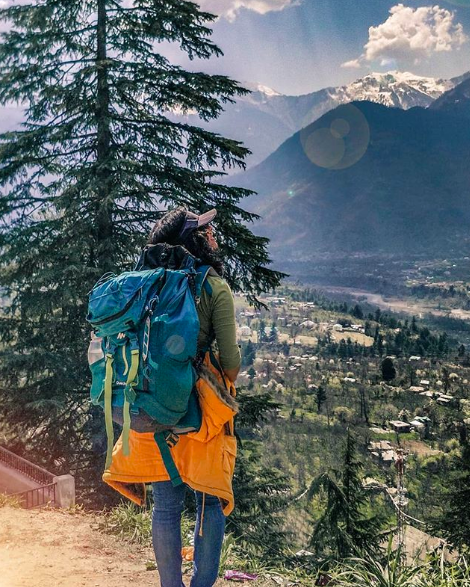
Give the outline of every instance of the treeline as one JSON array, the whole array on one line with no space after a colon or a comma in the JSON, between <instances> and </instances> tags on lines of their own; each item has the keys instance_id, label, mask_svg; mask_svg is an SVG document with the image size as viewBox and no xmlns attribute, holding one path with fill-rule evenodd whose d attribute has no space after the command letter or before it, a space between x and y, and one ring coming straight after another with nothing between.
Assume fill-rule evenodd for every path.
<instances>
[{"instance_id":1,"label":"treeline","mask_svg":"<svg viewBox=\"0 0 470 587\"><path fill-rule=\"evenodd\" d=\"M426 357L446 358L452 350L458 349L459 356L464 357L466 351L463 345L459 346L457 341L449 338L445 332L437 334L433 333L427 326L419 325L415 315L410 319L401 319L378 308L373 312L367 311L359 304L349 305L345 302L337 302L326 297L320 291L310 288L303 290L285 290L294 302L313 302L319 308L346 316L338 318L337 322L346 328L351 326L354 318L364 322L365 334L374 338L373 346L366 347L350 340L335 342L326 337L319 340L319 346L326 354L347 358L358 356L371 357L381 357L385 354L392 354L398 357L414 355ZM457 321L451 318L442 317L438 319L439 324L451 322L455 329L460 329L462 321ZM467 330L470 330L470 325L465 325Z\"/></svg>"}]
</instances>

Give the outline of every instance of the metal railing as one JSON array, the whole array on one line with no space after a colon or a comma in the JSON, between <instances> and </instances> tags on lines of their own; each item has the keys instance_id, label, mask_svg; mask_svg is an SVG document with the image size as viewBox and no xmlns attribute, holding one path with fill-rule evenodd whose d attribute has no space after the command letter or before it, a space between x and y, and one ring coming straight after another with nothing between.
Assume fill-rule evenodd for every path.
<instances>
[{"instance_id":1,"label":"metal railing","mask_svg":"<svg viewBox=\"0 0 470 587\"><path fill-rule=\"evenodd\" d=\"M56 495L56 483L53 483L33 489L11 495L10 497L17 499L21 507L28 509L43 506L48 504L55 505Z\"/></svg>"},{"instance_id":2,"label":"metal railing","mask_svg":"<svg viewBox=\"0 0 470 587\"><path fill-rule=\"evenodd\" d=\"M53 483L54 475L48 471L38 466L19 456L5 448L0 446L0 463L1 463L21 473L32 480L41 485L47 486Z\"/></svg>"}]
</instances>

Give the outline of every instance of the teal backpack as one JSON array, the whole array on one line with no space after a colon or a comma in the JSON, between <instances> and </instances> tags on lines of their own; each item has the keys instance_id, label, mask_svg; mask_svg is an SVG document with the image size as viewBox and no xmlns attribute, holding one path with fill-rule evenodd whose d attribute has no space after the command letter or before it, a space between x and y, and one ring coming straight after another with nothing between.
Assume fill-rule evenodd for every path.
<instances>
[{"instance_id":1,"label":"teal backpack","mask_svg":"<svg viewBox=\"0 0 470 587\"><path fill-rule=\"evenodd\" d=\"M162 267L124 272L119 275L105 274L90 291L87 318L97 338L92 343L98 344L98 359L89 365L92 373L91 402L104 408L107 443L106 469L110 466L114 441L113 420L122 424L123 455L129 456L129 432L131 428L140 431L152 430L173 485L182 483L169 449L178 441L177 435L199 430L201 423L201 414L195 390L197 375L195 364L199 329L199 320L196 307L204 284L211 290L206 278L211 268L207 265L196 268L194 257L188 254L179 270ZM141 422L152 427L139 429Z\"/></svg>"}]
</instances>

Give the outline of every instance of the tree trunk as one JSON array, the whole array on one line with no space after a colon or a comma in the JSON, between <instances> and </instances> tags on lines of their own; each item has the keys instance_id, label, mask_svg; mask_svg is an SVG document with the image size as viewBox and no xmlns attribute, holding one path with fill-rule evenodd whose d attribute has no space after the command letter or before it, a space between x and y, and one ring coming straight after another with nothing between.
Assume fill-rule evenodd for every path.
<instances>
[{"instance_id":1,"label":"tree trunk","mask_svg":"<svg viewBox=\"0 0 470 587\"><path fill-rule=\"evenodd\" d=\"M111 189L110 152L110 101L107 56L107 23L106 0L98 0L97 31L97 101L96 108L97 142L96 176L98 181L97 222L96 232L98 247L96 258L97 264L104 273L112 269L112 253L111 240L113 229Z\"/></svg>"}]
</instances>

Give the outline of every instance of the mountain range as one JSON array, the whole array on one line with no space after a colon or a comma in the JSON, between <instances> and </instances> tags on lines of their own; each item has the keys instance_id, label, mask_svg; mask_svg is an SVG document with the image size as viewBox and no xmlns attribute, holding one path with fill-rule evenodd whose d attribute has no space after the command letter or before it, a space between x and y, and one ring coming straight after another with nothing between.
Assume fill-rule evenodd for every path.
<instances>
[{"instance_id":1,"label":"mountain range","mask_svg":"<svg viewBox=\"0 0 470 587\"><path fill-rule=\"evenodd\" d=\"M417 106L427 107L437 98L470 77L470 72L448 80L423 77L407 72L392 71L387 73L372 73L349 84L338 87L330 87L299 96L285 95L265 86L249 83L241 83L252 92L237 99L236 104L225 104L225 110L216 120L205 122L190 114L182 117L187 121L234 139L241 141L253 152L247 159L247 167L252 167L266 158L294 133L305 127L339 105L355 101L369 101L389 106L407 109ZM172 115L177 119L181 119L182 115Z\"/></svg>"},{"instance_id":2,"label":"mountain range","mask_svg":"<svg viewBox=\"0 0 470 587\"><path fill-rule=\"evenodd\" d=\"M349 258L355 255L413 256L417 254L432 257L454 253L469 254L470 243L470 78L435 100L429 108L413 107L406 110L368 101L360 101L338 106L292 136L262 163L229 179L229 183L255 190L258 194L243 201L244 207L263 216L255 227L255 233L271 238L270 251L279 268L293 262L310 262L330 256Z\"/></svg>"}]
</instances>

